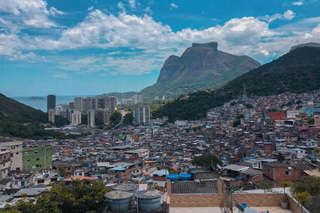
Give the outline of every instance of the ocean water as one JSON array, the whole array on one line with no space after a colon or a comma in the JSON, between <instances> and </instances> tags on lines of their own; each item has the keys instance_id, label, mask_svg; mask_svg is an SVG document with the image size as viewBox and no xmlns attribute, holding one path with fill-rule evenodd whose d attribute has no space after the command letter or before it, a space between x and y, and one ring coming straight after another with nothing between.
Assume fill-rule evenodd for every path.
<instances>
[{"instance_id":1,"label":"ocean water","mask_svg":"<svg viewBox=\"0 0 320 213\"><path fill-rule=\"evenodd\" d=\"M46 113L47 109L47 97L45 96L36 96L39 97L45 98L42 100L32 100L28 99L31 97L10 97L13 99L19 102L29 106L35 109L39 109ZM75 97L90 97L88 96L84 96L78 95L76 96L56 96L56 105L63 104L69 104L69 102L73 102Z\"/></svg>"}]
</instances>

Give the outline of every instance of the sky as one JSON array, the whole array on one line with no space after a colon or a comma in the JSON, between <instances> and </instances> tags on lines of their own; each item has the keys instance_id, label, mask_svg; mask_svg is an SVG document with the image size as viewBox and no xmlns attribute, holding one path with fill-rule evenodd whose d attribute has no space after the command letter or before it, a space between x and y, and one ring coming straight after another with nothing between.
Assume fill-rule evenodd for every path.
<instances>
[{"instance_id":1,"label":"sky","mask_svg":"<svg viewBox=\"0 0 320 213\"><path fill-rule=\"evenodd\" d=\"M320 0L297 0L292 1L270 0L107 0L0 0L0 93L11 97L28 96L44 96L49 94L64 95L96 95L111 92L138 91L155 83L164 62L170 55L181 55L186 48L190 47L192 43L218 42L219 50L238 55L247 55L263 64L271 61L288 52L291 46L309 42L320 42Z\"/></svg>"}]
</instances>

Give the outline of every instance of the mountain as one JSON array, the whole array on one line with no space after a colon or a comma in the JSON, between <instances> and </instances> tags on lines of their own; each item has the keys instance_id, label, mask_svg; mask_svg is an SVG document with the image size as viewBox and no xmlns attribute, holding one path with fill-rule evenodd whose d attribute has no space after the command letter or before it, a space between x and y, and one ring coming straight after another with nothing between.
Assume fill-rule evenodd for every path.
<instances>
[{"instance_id":1,"label":"mountain","mask_svg":"<svg viewBox=\"0 0 320 213\"><path fill-rule=\"evenodd\" d=\"M160 72L157 82L153 85L144 89L140 93L143 95L151 97L158 96L176 97L181 94L185 94L190 92L212 87L219 87L238 76L239 76L251 70L260 66L258 62L247 56L238 56L223 52L218 50L218 42L212 42L210 43L199 44L195 43L191 47L187 48L184 53L180 57L172 55L165 62Z\"/></svg>"},{"instance_id":2,"label":"mountain","mask_svg":"<svg viewBox=\"0 0 320 213\"><path fill-rule=\"evenodd\" d=\"M309 43L301 44L291 47L290 51L294 50L301 47L320 47L320 43L311 42Z\"/></svg>"},{"instance_id":3,"label":"mountain","mask_svg":"<svg viewBox=\"0 0 320 213\"><path fill-rule=\"evenodd\" d=\"M46 138L52 136L61 136L61 134L57 132L52 132L44 131L42 127L38 123L47 123L47 114L42 112L41 110L37 110L11 99L0 93L0 136L12 136L26 138L36 138L34 139L42 138ZM56 115L56 124L61 125L67 123L66 119Z\"/></svg>"},{"instance_id":4,"label":"mountain","mask_svg":"<svg viewBox=\"0 0 320 213\"><path fill-rule=\"evenodd\" d=\"M195 93L191 93L187 99L183 98L179 98L174 101L163 106L158 110L153 113L153 117L160 117L164 115L167 115L171 121L179 119L184 119L193 120L205 117L207 111L212 108L222 105L224 103L242 95L244 84L248 95L267 95L278 94L289 91L289 92L300 93L307 92L320 89L320 48L306 46L302 46L293 50L279 58L271 62L238 77L228 83L219 89L212 91L200 91Z\"/></svg>"}]
</instances>

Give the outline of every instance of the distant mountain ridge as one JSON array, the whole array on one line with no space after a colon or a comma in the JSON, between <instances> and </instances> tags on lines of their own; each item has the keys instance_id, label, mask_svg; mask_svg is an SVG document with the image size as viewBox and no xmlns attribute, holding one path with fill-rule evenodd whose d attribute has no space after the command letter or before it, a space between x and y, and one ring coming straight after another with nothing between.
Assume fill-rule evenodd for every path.
<instances>
[{"instance_id":1,"label":"distant mountain ridge","mask_svg":"<svg viewBox=\"0 0 320 213\"><path fill-rule=\"evenodd\" d=\"M172 55L165 62L160 72L157 82L153 85L142 90L140 93L147 96L163 96L176 97L180 94L186 93L212 87L219 87L238 76L260 66L260 63L247 56L238 56L223 52L218 50L218 42L211 42L202 44L195 43L190 47L186 49L184 53L180 57Z\"/></svg>"},{"instance_id":2,"label":"distant mountain ridge","mask_svg":"<svg viewBox=\"0 0 320 213\"><path fill-rule=\"evenodd\" d=\"M179 119L195 120L204 117L209 109L219 106L229 101L242 95L243 88L244 84L248 95L256 95L260 96L278 94L286 92L302 93L320 89L320 48L301 45L288 53L273 61L240 76L231 81L219 89L214 91L201 91L190 94L188 99L179 98L172 102L164 105L157 111L153 112L153 117L160 117L164 115L168 116L171 121Z\"/></svg>"},{"instance_id":3,"label":"distant mountain ridge","mask_svg":"<svg viewBox=\"0 0 320 213\"><path fill-rule=\"evenodd\" d=\"M320 43L310 42L309 43L301 44L291 47L290 51L292 51L298 48L303 47L320 47Z\"/></svg>"}]
</instances>

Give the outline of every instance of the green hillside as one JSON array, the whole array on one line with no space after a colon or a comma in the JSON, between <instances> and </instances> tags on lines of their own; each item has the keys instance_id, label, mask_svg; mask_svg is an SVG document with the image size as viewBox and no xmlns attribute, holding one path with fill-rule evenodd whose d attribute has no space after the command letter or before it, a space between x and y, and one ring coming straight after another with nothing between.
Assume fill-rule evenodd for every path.
<instances>
[{"instance_id":1,"label":"green hillside","mask_svg":"<svg viewBox=\"0 0 320 213\"><path fill-rule=\"evenodd\" d=\"M302 47L293 50L278 59L271 62L249 72L236 78L217 90L208 92L204 91L189 94L188 99L179 98L172 102L165 105L153 113L153 117L159 117L167 115L171 121L179 119L184 119L193 120L205 117L207 111L212 108L220 105L241 95L243 90L243 86L245 83L248 95L269 95L282 93L288 91L296 93L301 93L310 91L320 89L320 48L312 47Z\"/></svg>"},{"instance_id":2,"label":"green hillside","mask_svg":"<svg viewBox=\"0 0 320 213\"><path fill-rule=\"evenodd\" d=\"M62 134L58 132L44 131L43 127L40 126L40 123L47 123L47 114L20 103L12 99L11 99L0 93L0 136L11 136L25 138L41 138L58 137L62 137ZM67 123L67 120L59 116L56 116L57 126Z\"/></svg>"}]
</instances>

